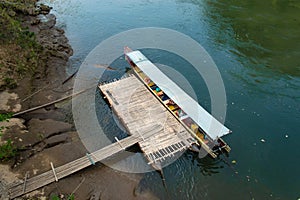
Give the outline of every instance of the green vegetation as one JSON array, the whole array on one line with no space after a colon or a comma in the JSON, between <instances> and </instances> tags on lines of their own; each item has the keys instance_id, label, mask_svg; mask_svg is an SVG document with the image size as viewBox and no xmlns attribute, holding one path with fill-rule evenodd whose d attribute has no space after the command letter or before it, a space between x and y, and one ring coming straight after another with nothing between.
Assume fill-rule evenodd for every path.
<instances>
[{"instance_id":1,"label":"green vegetation","mask_svg":"<svg viewBox=\"0 0 300 200\"><path fill-rule=\"evenodd\" d=\"M51 200L60 200L60 197L57 195L52 195L51 198Z\"/></svg>"},{"instance_id":2,"label":"green vegetation","mask_svg":"<svg viewBox=\"0 0 300 200\"><path fill-rule=\"evenodd\" d=\"M10 121L8 120L12 117L13 113L2 113L4 114L0 114L0 122L5 121ZM5 128L6 127L2 126L0 128L0 138L2 136L3 132L2 132Z\"/></svg>"},{"instance_id":3,"label":"green vegetation","mask_svg":"<svg viewBox=\"0 0 300 200\"><path fill-rule=\"evenodd\" d=\"M2 131L6 128L3 126L1 126L0 129L0 139L3 133Z\"/></svg>"},{"instance_id":4,"label":"green vegetation","mask_svg":"<svg viewBox=\"0 0 300 200\"><path fill-rule=\"evenodd\" d=\"M0 36L0 82L8 88L15 88L17 85L17 80L21 78L27 74L34 74L35 70L39 65L39 56L42 50L41 46L37 43L36 38L34 33L29 31L25 24L22 20L22 17L26 14L34 14L35 10L35 0L7 0L0 2L0 27L1 25Z\"/></svg>"},{"instance_id":5,"label":"green vegetation","mask_svg":"<svg viewBox=\"0 0 300 200\"><path fill-rule=\"evenodd\" d=\"M68 196L68 200L74 200L75 198L74 194L72 194Z\"/></svg>"},{"instance_id":6,"label":"green vegetation","mask_svg":"<svg viewBox=\"0 0 300 200\"><path fill-rule=\"evenodd\" d=\"M4 121L8 121L13 115L13 113L2 113L4 114L0 114L0 122Z\"/></svg>"},{"instance_id":7,"label":"green vegetation","mask_svg":"<svg viewBox=\"0 0 300 200\"><path fill-rule=\"evenodd\" d=\"M9 77L6 77L2 80L4 80L4 82L9 89L13 89L17 87L17 85L16 80L13 79Z\"/></svg>"},{"instance_id":8,"label":"green vegetation","mask_svg":"<svg viewBox=\"0 0 300 200\"><path fill-rule=\"evenodd\" d=\"M16 153L17 153L17 149L15 145L14 146L11 140L8 140L8 141L1 145L0 146L0 161L6 161L10 159L11 158L15 157Z\"/></svg>"},{"instance_id":9,"label":"green vegetation","mask_svg":"<svg viewBox=\"0 0 300 200\"><path fill-rule=\"evenodd\" d=\"M75 200L75 198L74 194L71 194L66 197L68 198L61 198L57 195L53 195L51 196L51 200L60 200L64 199L69 200Z\"/></svg>"},{"instance_id":10,"label":"green vegetation","mask_svg":"<svg viewBox=\"0 0 300 200\"><path fill-rule=\"evenodd\" d=\"M11 158L15 157L16 153L17 153L17 149L15 145L14 145L10 139L4 143L0 145L0 161L6 161L10 159ZM5 114L0 114L0 122L7 121L12 117L13 113L3 113ZM3 126L1 126L0 129L0 137L2 136L2 132L5 127Z\"/></svg>"}]
</instances>

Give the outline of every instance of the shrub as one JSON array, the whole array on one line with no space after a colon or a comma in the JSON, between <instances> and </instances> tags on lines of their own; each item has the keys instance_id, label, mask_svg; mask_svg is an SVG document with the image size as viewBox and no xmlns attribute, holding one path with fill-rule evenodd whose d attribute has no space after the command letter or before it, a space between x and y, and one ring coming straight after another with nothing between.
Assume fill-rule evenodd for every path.
<instances>
[{"instance_id":1,"label":"shrub","mask_svg":"<svg viewBox=\"0 0 300 200\"><path fill-rule=\"evenodd\" d=\"M17 150L17 149L14 144L13 146L11 139L10 141L9 139L5 144L0 145L0 159L1 161L5 161L10 159L16 156Z\"/></svg>"},{"instance_id":2,"label":"shrub","mask_svg":"<svg viewBox=\"0 0 300 200\"><path fill-rule=\"evenodd\" d=\"M8 121L13 115L13 113L3 113L1 114L0 115L0 122L4 121Z\"/></svg>"}]
</instances>

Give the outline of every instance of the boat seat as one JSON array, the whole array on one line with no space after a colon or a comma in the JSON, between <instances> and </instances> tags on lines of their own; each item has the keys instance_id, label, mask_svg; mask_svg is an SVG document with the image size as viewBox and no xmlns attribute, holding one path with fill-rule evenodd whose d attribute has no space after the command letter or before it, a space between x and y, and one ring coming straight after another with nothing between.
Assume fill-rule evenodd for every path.
<instances>
[{"instance_id":1,"label":"boat seat","mask_svg":"<svg viewBox=\"0 0 300 200\"><path fill-rule=\"evenodd\" d=\"M162 96L164 94L163 91L161 91L157 92L158 97L159 96Z\"/></svg>"},{"instance_id":2,"label":"boat seat","mask_svg":"<svg viewBox=\"0 0 300 200\"><path fill-rule=\"evenodd\" d=\"M150 86L151 89L154 90L158 87L154 84L155 85Z\"/></svg>"},{"instance_id":3,"label":"boat seat","mask_svg":"<svg viewBox=\"0 0 300 200\"><path fill-rule=\"evenodd\" d=\"M171 109L170 110L174 111L179 108L177 105L169 105L167 106Z\"/></svg>"},{"instance_id":4,"label":"boat seat","mask_svg":"<svg viewBox=\"0 0 300 200\"><path fill-rule=\"evenodd\" d=\"M154 86L155 84L155 83L151 81L148 85L150 87Z\"/></svg>"},{"instance_id":5,"label":"boat seat","mask_svg":"<svg viewBox=\"0 0 300 200\"><path fill-rule=\"evenodd\" d=\"M162 98L163 101L167 101L166 100L170 99L165 93Z\"/></svg>"}]
</instances>

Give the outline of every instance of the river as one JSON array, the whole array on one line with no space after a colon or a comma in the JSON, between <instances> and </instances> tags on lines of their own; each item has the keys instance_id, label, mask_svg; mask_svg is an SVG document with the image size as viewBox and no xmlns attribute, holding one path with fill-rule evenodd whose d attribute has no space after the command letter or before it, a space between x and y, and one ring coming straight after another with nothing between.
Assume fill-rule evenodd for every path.
<instances>
[{"instance_id":1,"label":"river","mask_svg":"<svg viewBox=\"0 0 300 200\"><path fill-rule=\"evenodd\" d=\"M146 173L141 183L141 188L149 190L162 199L296 199L300 198L300 153L298 140L300 139L300 5L297 1L287 0L244 1L240 0L106 0L86 1L82 0L53 0L45 1L53 7L53 12L58 18L58 25L64 29L74 50L74 54L70 60L68 68L69 73L78 68L88 53L102 41L118 33L135 28L152 27L160 27L172 29L185 34L191 37L202 45L214 60L222 76L225 85L227 98L227 114L225 124L234 132L223 139L232 147L229 157L224 157L214 160L208 157L200 159L193 153L187 152L178 160L164 169L167 191L163 186L159 176L156 172ZM201 104L210 111L210 99L205 85L199 86L200 77L194 77L191 71L184 71L185 76L193 87ZM168 56L153 53L149 50L145 52L149 58L161 63L168 64L177 69L179 64L174 63ZM123 59L114 66L124 72L127 65ZM109 78L113 78L118 75L112 74ZM236 160L236 164L231 164L232 160ZM111 123L107 128L115 126Z\"/></svg>"}]
</instances>

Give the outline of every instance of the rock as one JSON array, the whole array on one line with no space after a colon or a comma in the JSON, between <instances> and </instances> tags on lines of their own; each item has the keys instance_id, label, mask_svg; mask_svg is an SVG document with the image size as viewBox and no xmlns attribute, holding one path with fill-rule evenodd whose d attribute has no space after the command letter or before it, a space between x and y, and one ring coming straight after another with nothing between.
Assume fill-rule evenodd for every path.
<instances>
[{"instance_id":1,"label":"rock","mask_svg":"<svg viewBox=\"0 0 300 200\"><path fill-rule=\"evenodd\" d=\"M29 133L26 129L22 128L26 126L22 125L22 126L20 125L16 124L12 126L5 129L4 128L4 133L2 137L0 138L4 141L12 140L13 143L16 147L21 149L26 146L30 146L40 141L41 139L35 135L31 133Z\"/></svg>"},{"instance_id":2,"label":"rock","mask_svg":"<svg viewBox=\"0 0 300 200\"><path fill-rule=\"evenodd\" d=\"M42 23L38 26L41 26L42 28L39 33L37 37L38 40L42 45L47 53L50 58L51 56L51 64L48 65L56 65L53 59L57 58L61 61L67 62L68 58L73 54L73 51L71 47L68 43L68 39L64 36L64 31L56 27L54 27L50 29L43 29L43 25L41 25ZM45 21L45 18L40 20ZM63 64L59 64L60 67Z\"/></svg>"},{"instance_id":3,"label":"rock","mask_svg":"<svg viewBox=\"0 0 300 200\"><path fill-rule=\"evenodd\" d=\"M49 138L45 140L46 146L47 147L52 147L61 143L65 143L66 142L70 139L68 134L67 133L63 133L65 134L56 135Z\"/></svg>"},{"instance_id":4,"label":"rock","mask_svg":"<svg viewBox=\"0 0 300 200\"><path fill-rule=\"evenodd\" d=\"M91 196L89 200L96 200L101 199L101 192L99 191L94 191L94 192Z\"/></svg>"},{"instance_id":5,"label":"rock","mask_svg":"<svg viewBox=\"0 0 300 200\"><path fill-rule=\"evenodd\" d=\"M70 131L72 127L72 125L64 122L52 120L52 119L41 120L37 119L31 119L28 123L29 132L34 133L38 135L41 135L41 137L46 138L47 138L55 134L65 132Z\"/></svg>"},{"instance_id":6,"label":"rock","mask_svg":"<svg viewBox=\"0 0 300 200\"><path fill-rule=\"evenodd\" d=\"M40 23L40 19L36 18L35 18L29 22L31 23L29 24L34 25L38 25Z\"/></svg>"},{"instance_id":7,"label":"rock","mask_svg":"<svg viewBox=\"0 0 300 200\"><path fill-rule=\"evenodd\" d=\"M56 16L52 14L48 14L46 15L38 15L38 19L39 19L41 23L40 22L39 27L41 30L50 29L54 27L56 23Z\"/></svg>"},{"instance_id":8,"label":"rock","mask_svg":"<svg viewBox=\"0 0 300 200\"><path fill-rule=\"evenodd\" d=\"M75 142L71 142L65 143L58 145L56 145L50 148L42 148L41 146L42 151L35 152L35 153L28 157L27 157L22 164L17 167L18 172L24 174L29 170L30 174L34 174L34 170L36 171L36 175L46 171L51 170L50 163L51 162L53 162L54 166L57 167L62 165L68 162L70 162L83 156L86 154L86 150L79 140Z\"/></svg>"},{"instance_id":9,"label":"rock","mask_svg":"<svg viewBox=\"0 0 300 200\"><path fill-rule=\"evenodd\" d=\"M0 172L1 170L0 177L0 199L3 200L9 200L9 198L8 185L13 183L19 181L20 180L16 177L18 176L12 172L11 171L9 165L4 165L0 164Z\"/></svg>"},{"instance_id":10,"label":"rock","mask_svg":"<svg viewBox=\"0 0 300 200\"><path fill-rule=\"evenodd\" d=\"M14 126L18 126L22 129L25 129L26 128L23 123L24 123L24 120L20 118L12 118L7 121L0 122L0 127L2 126L6 128L10 128Z\"/></svg>"},{"instance_id":11,"label":"rock","mask_svg":"<svg viewBox=\"0 0 300 200\"><path fill-rule=\"evenodd\" d=\"M19 96L15 93L10 93L7 91L2 91L4 92L0 92L0 111L9 112L17 112L21 110L21 106Z\"/></svg>"},{"instance_id":12,"label":"rock","mask_svg":"<svg viewBox=\"0 0 300 200\"><path fill-rule=\"evenodd\" d=\"M39 11L34 7L30 7L26 9L27 13L32 16L35 16L39 14Z\"/></svg>"},{"instance_id":13,"label":"rock","mask_svg":"<svg viewBox=\"0 0 300 200\"><path fill-rule=\"evenodd\" d=\"M53 7L50 7L44 4L40 4L39 6L40 14L48 14L52 8Z\"/></svg>"},{"instance_id":14,"label":"rock","mask_svg":"<svg viewBox=\"0 0 300 200\"><path fill-rule=\"evenodd\" d=\"M62 121L64 120L66 116L58 109L52 110L47 110L43 108L44 109L41 109L34 111L28 113L23 115L23 117L25 120L29 120L33 118L40 119L40 120L47 119L52 119L58 121Z\"/></svg>"}]
</instances>

